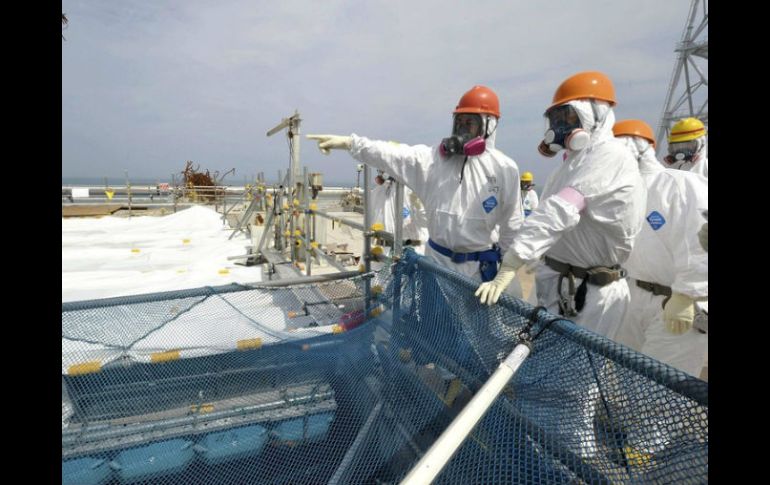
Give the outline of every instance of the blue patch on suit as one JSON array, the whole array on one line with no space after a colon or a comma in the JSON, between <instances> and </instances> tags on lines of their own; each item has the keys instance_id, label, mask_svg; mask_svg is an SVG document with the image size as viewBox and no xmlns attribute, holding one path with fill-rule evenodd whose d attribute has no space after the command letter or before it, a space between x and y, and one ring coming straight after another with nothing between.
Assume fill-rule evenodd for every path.
<instances>
[{"instance_id":1,"label":"blue patch on suit","mask_svg":"<svg viewBox=\"0 0 770 485\"><path fill-rule=\"evenodd\" d=\"M403 220L409 217L410 213L409 209L406 207L404 207L402 211Z\"/></svg>"},{"instance_id":2,"label":"blue patch on suit","mask_svg":"<svg viewBox=\"0 0 770 485\"><path fill-rule=\"evenodd\" d=\"M497 200L495 196L491 196L484 201L483 200L482 205L486 213L490 213L497 205L498 204Z\"/></svg>"},{"instance_id":3,"label":"blue patch on suit","mask_svg":"<svg viewBox=\"0 0 770 485\"><path fill-rule=\"evenodd\" d=\"M657 211L652 211L646 218L646 219L653 230L657 230L665 224L666 222L665 218Z\"/></svg>"}]
</instances>

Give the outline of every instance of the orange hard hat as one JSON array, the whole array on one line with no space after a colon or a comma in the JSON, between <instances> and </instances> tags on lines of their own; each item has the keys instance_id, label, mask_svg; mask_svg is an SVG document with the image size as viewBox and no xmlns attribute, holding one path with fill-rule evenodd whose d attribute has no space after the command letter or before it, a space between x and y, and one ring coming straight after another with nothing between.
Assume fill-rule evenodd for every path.
<instances>
[{"instance_id":1,"label":"orange hard hat","mask_svg":"<svg viewBox=\"0 0 770 485\"><path fill-rule=\"evenodd\" d=\"M613 133L615 137L622 136L637 136L647 140L655 147L656 144L652 128L644 121L636 119L630 119L626 120L617 121L613 127Z\"/></svg>"},{"instance_id":2,"label":"orange hard hat","mask_svg":"<svg viewBox=\"0 0 770 485\"><path fill-rule=\"evenodd\" d=\"M612 107L616 104L616 99L614 87L609 78L603 73L596 71L587 71L573 75L560 84L553 97L552 105L548 109L552 108L570 101L580 99L595 99L609 102Z\"/></svg>"},{"instance_id":3,"label":"orange hard hat","mask_svg":"<svg viewBox=\"0 0 770 485\"><path fill-rule=\"evenodd\" d=\"M472 88L463 95L460 100L454 111L455 114L460 113L485 113L500 118L499 98L489 87L478 85Z\"/></svg>"}]
</instances>

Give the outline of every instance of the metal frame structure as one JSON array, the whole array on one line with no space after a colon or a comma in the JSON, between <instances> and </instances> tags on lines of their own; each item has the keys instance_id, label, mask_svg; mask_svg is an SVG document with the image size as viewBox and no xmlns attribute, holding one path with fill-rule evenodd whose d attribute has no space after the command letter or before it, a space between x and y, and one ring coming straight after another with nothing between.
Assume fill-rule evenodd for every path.
<instances>
[{"instance_id":1,"label":"metal frame structure","mask_svg":"<svg viewBox=\"0 0 770 485\"><path fill-rule=\"evenodd\" d=\"M62 432L62 458L82 455L89 452L122 449L132 445L145 444L151 440L168 439L181 436L202 435L238 425L273 422L315 414L335 411L337 407L333 391L328 384L319 382L285 387L281 389L257 390L249 394L213 401L210 405L218 410L205 413L191 413L189 405L158 412L108 420L96 426L74 423Z\"/></svg>"},{"instance_id":2,"label":"metal frame structure","mask_svg":"<svg viewBox=\"0 0 770 485\"><path fill-rule=\"evenodd\" d=\"M312 206L311 191L311 177L307 168L300 165L299 139L301 118L299 112L295 110L293 115L284 119L277 125L267 132L266 136L271 136L284 129L289 140L290 154L290 166L285 176L279 171L278 180L282 181L277 187L273 187L273 203L271 212L265 224L265 230L257 247L250 256L265 256L275 260L276 254L267 255L265 245L270 229L274 234L276 251L282 255L288 246L289 252L289 262L292 267L298 267L299 259L304 259L306 277L312 276L312 252L321 253L314 246L315 232L311 233L311 228L315 228L317 216L332 220L363 232L364 246L362 253L365 273L371 273L372 247L371 238L375 237L391 241L393 245L392 254L394 260L400 258L403 251L403 219L400 214L404 199L404 186L396 182L396 202L394 206L396 226L393 234L386 231L375 231L371 229L372 223L368 209L369 205L369 190L371 171L369 166L364 166L364 183L363 198L365 211L363 225L354 221L332 216ZM367 315L370 309L370 285L368 279L365 284L366 289ZM297 236L294 229L300 226L299 214L304 215L302 236ZM288 221L283 207L284 201L288 202L289 217ZM282 235L288 224L290 237ZM304 247L304 258L301 257L300 246Z\"/></svg>"},{"instance_id":3,"label":"metal frame structure","mask_svg":"<svg viewBox=\"0 0 770 485\"><path fill-rule=\"evenodd\" d=\"M707 0L692 0L686 24L681 42L676 46L677 58L667 93L664 109L657 130L656 137L658 158L667 151L667 139L672 125L681 118L694 117L699 119L708 127L708 13Z\"/></svg>"}]
</instances>

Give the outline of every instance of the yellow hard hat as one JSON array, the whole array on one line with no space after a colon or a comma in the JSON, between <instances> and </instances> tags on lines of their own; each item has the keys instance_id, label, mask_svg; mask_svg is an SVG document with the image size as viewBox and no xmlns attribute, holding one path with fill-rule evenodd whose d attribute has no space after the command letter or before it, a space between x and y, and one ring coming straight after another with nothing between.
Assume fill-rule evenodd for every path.
<instances>
[{"instance_id":1,"label":"yellow hard hat","mask_svg":"<svg viewBox=\"0 0 770 485\"><path fill-rule=\"evenodd\" d=\"M524 172L521 176L521 182L533 182L534 178L532 173L528 171L526 172Z\"/></svg>"},{"instance_id":2,"label":"yellow hard hat","mask_svg":"<svg viewBox=\"0 0 770 485\"><path fill-rule=\"evenodd\" d=\"M684 118L673 125L668 140L669 143L674 143L690 141L706 135L706 130L703 122L696 118L691 117L689 118Z\"/></svg>"}]
</instances>

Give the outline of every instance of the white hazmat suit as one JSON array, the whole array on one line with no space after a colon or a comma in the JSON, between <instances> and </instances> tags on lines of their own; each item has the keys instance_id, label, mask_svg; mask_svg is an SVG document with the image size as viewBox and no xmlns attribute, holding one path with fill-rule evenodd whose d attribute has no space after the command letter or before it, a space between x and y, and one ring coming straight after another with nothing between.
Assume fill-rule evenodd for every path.
<instances>
[{"instance_id":1,"label":"white hazmat suit","mask_svg":"<svg viewBox=\"0 0 770 485\"><path fill-rule=\"evenodd\" d=\"M538 300L551 313L560 313L561 308L578 310L577 315L566 316L581 326L613 339L619 328L629 300L629 288L618 267L629 258L634 239L641 229L646 193L636 162L621 142L614 138L612 130L615 120L614 114L607 101L579 99L566 102L577 112L585 146L579 149L567 149L564 161L549 177L541 195L541 203L514 235L513 245L508 250L496 282L482 284L477 291L481 301L496 301L500 284L525 265L533 265L545 255L547 264L560 264L563 270L557 271L544 264L538 266L536 275ZM552 391L575 405L568 407L578 414L574 419L581 421L584 426L565 429L567 440L579 449L582 457L594 456L599 450L593 424L600 395L598 381L591 381L569 393L558 385ZM574 287L585 290L582 310L578 301L579 289L572 300L569 289L569 278L560 274L571 266L580 268L613 267L612 281L601 286L586 282L575 274ZM595 370L600 377L605 375L604 366L600 364ZM560 423L547 423L558 428Z\"/></svg>"},{"instance_id":2,"label":"white hazmat suit","mask_svg":"<svg viewBox=\"0 0 770 485\"><path fill-rule=\"evenodd\" d=\"M403 206L399 213L403 220L403 240L421 241L419 245L414 246L414 250L420 254L424 254L424 249L427 244L428 238L427 219L423 205L417 196L408 187L404 187L404 197ZM371 219L373 224L380 223L384 225L385 231L395 234L395 226L396 222L394 209L396 196L396 188L391 180L387 180L382 184L371 189L369 200ZM390 251L386 247L386 253Z\"/></svg>"},{"instance_id":3,"label":"white hazmat suit","mask_svg":"<svg viewBox=\"0 0 770 485\"><path fill-rule=\"evenodd\" d=\"M489 250L495 242L502 248L509 247L513 239L513 232L524 220L521 206L518 168L515 162L494 147L496 133L494 130L486 140L486 149L481 155L469 157L466 164L464 155L456 155L444 158L436 147L421 145L410 146L391 142L372 140L352 133L350 153L356 159L388 173L412 189L423 202L428 219L428 229L431 239L440 245L459 253L468 253ZM424 253L444 266L481 281L479 263L475 261L456 263L428 245ZM499 241L493 240L493 231L499 227Z\"/></svg>"},{"instance_id":4,"label":"white hazmat suit","mask_svg":"<svg viewBox=\"0 0 770 485\"><path fill-rule=\"evenodd\" d=\"M665 294L654 295L650 283L667 287L669 292L678 293L702 302L708 298L708 254L699 244L697 232L703 223L702 211L708 209L708 184L706 179L696 173L679 170L665 169L655 157L654 150L646 140L625 136L621 138L639 162L640 171L647 187L647 206L642 229L636 240L629 259L625 264L629 277L631 302L617 340L623 344L699 378L706 356L708 335L693 327L681 335L672 334L664 324L663 302L668 298ZM657 287L655 293L663 293Z\"/></svg>"},{"instance_id":5,"label":"white hazmat suit","mask_svg":"<svg viewBox=\"0 0 770 485\"><path fill-rule=\"evenodd\" d=\"M645 190L636 163L621 142L615 140L611 130L616 118L608 103L594 100L575 100L568 102L578 114L582 127L591 134L589 143L583 150L567 150L565 160L549 177L542 192L540 205L527 219L524 225L516 232L511 250L522 262L534 264L543 256L581 268L601 266L610 267L624 263L631 252L633 241L640 229L645 205ZM628 302L628 284L622 278L603 286L588 284L583 308L573 320L581 326L613 339L619 327ZM540 264L536 276L539 303L553 313L559 313L559 272L546 265ZM568 282L565 277L562 282L562 295L568 295ZM578 286L584 281L577 277L574 284Z\"/></svg>"},{"instance_id":6,"label":"white hazmat suit","mask_svg":"<svg viewBox=\"0 0 770 485\"><path fill-rule=\"evenodd\" d=\"M533 210L535 210L539 204L539 199L537 194L534 189L530 189L525 191L524 190L522 203L525 216L529 216Z\"/></svg>"}]
</instances>

